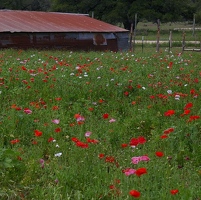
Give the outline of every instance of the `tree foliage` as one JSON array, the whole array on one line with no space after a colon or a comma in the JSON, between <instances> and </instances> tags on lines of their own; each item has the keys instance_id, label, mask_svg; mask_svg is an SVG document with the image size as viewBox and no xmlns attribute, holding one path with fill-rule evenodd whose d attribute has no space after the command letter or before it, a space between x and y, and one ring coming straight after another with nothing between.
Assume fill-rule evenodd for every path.
<instances>
[{"instance_id":1,"label":"tree foliage","mask_svg":"<svg viewBox=\"0 0 201 200\"><path fill-rule=\"evenodd\" d=\"M0 9L4 9L19 10L23 10L40 11L48 11L50 9L51 5L51 0L14 0L16 1L10 0L1 0L0 3Z\"/></svg>"},{"instance_id":2,"label":"tree foliage","mask_svg":"<svg viewBox=\"0 0 201 200\"><path fill-rule=\"evenodd\" d=\"M134 23L135 19L135 14L137 14L139 21L146 20L156 22L158 18L163 22L167 22L184 21L188 20L192 21L194 12L196 13L201 23L201 1L199 0L149 0L109 0L111 1L105 0L14 0L1 0L0 5L0 9L30 10L49 11L90 14L94 12L96 18L113 24L117 24L119 23L123 24L125 28L129 29L131 23Z\"/></svg>"}]
</instances>

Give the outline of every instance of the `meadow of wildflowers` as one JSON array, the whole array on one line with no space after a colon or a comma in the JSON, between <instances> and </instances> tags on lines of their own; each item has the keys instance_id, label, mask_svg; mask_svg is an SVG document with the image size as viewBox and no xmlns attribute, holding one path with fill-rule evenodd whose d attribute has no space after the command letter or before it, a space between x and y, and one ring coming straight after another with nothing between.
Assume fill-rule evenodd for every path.
<instances>
[{"instance_id":1,"label":"meadow of wildflowers","mask_svg":"<svg viewBox=\"0 0 201 200\"><path fill-rule=\"evenodd\" d=\"M163 51L159 53L135 54L131 52L92 52L1 50L0 55L0 172L0 199L9 199L44 200L49 199L96 200L100 199L104 200L117 199L169 200L173 199L186 200L201 200L201 194L201 105L201 69L199 53L184 53Z\"/></svg>"}]
</instances>

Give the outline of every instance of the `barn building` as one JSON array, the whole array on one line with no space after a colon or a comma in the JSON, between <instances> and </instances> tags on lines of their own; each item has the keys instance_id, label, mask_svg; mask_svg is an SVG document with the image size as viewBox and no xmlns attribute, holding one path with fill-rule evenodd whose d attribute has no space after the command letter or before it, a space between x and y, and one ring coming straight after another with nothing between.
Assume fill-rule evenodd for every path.
<instances>
[{"instance_id":1,"label":"barn building","mask_svg":"<svg viewBox=\"0 0 201 200\"><path fill-rule=\"evenodd\" d=\"M95 51L98 50L102 51L109 50L111 51L128 50L129 44L128 45L129 31L127 30L95 19L83 14L64 13L52 12L26 11L8 10L0 10L0 49L7 48L22 48L20 49L35 48L49 49L51 48L73 50L91 50Z\"/></svg>"}]
</instances>

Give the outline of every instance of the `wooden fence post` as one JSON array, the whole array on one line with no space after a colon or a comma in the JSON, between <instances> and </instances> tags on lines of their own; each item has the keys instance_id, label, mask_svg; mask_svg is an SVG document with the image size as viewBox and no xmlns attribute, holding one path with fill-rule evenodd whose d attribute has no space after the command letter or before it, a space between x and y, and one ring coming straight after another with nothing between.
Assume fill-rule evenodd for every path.
<instances>
[{"instance_id":1,"label":"wooden fence post","mask_svg":"<svg viewBox=\"0 0 201 200\"><path fill-rule=\"evenodd\" d=\"M195 36L195 13L193 16L193 36Z\"/></svg>"},{"instance_id":2,"label":"wooden fence post","mask_svg":"<svg viewBox=\"0 0 201 200\"><path fill-rule=\"evenodd\" d=\"M133 40L132 42L133 38L133 23L131 23L130 36L130 51L133 51L133 46L132 44Z\"/></svg>"},{"instance_id":3,"label":"wooden fence post","mask_svg":"<svg viewBox=\"0 0 201 200\"><path fill-rule=\"evenodd\" d=\"M157 38L156 47L156 51L159 52L159 48L160 34L160 19L158 19L157 22L157 30L158 28L157 33Z\"/></svg>"},{"instance_id":4,"label":"wooden fence post","mask_svg":"<svg viewBox=\"0 0 201 200\"><path fill-rule=\"evenodd\" d=\"M169 51L170 53L170 49L172 48L172 31L170 31L169 40Z\"/></svg>"},{"instance_id":5,"label":"wooden fence post","mask_svg":"<svg viewBox=\"0 0 201 200\"><path fill-rule=\"evenodd\" d=\"M185 49L185 31L183 31L182 44L182 53Z\"/></svg>"},{"instance_id":6,"label":"wooden fence post","mask_svg":"<svg viewBox=\"0 0 201 200\"><path fill-rule=\"evenodd\" d=\"M200 52L201 50L201 37L200 39Z\"/></svg>"},{"instance_id":7,"label":"wooden fence post","mask_svg":"<svg viewBox=\"0 0 201 200\"><path fill-rule=\"evenodd\" d=\"M136 37L137 23L137 13L135 14L135 18L134 31L134 36L133 41L134 39L133 44L133 50L135 50L135 41Z\"/></svg>"},{"instance_id":8,"label":"wooden fence post","mask_svg":"<svg viewBox=\"0 0 201 200\"><path fill-rule=\"evenodd\" d=\"M142 36L142 51L143 53L144 43L143 45L144 41L144 36Z\"/></svg>"}]
</instances>

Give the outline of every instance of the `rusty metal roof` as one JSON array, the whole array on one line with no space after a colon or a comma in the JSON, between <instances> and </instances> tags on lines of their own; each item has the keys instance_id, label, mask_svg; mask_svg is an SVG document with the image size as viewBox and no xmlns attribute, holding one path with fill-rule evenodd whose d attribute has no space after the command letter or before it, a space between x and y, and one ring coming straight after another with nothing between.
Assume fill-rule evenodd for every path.
<instances>
[{"instance_id":1,"label":"rusty metal roof","mask_svg":"<svg viewBox=\"0 0 201 200\"><path fill-rule=\"evenodd\" d=\"M50 12L28 11L6 10L0 10L0 32L125 32L129 30L118 27L90 17L86 15L80 14L66 13Z\"/></svg>"}]
</instances>

